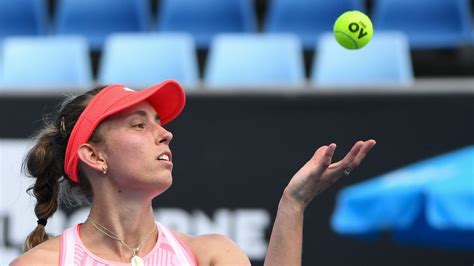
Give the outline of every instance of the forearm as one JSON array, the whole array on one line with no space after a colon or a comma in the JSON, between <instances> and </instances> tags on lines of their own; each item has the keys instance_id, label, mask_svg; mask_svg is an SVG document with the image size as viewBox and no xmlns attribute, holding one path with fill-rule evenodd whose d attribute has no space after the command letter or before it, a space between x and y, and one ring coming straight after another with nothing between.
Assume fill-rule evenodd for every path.
<instances>
[{"instance_id":1,"label":"forearm","mask_svg":"<svg viewBox=\"0 0 474 266\"><path fill-rule=\"evenodd\" d=\"M264 265L268 266L279 265L301 265L302 249L303 223L304 206L297 204L284 194L282 198L281 198L272 232Z\"/></svg>"}]
</instances>

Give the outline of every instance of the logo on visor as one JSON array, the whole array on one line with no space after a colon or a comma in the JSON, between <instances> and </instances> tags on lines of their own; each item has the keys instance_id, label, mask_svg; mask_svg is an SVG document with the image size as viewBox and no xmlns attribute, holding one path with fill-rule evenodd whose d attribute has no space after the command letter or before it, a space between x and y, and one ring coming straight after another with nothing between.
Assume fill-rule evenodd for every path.
<instances>
[{"instance_id":1,"label":"logo on visor","mask_svg":"<svg viewBox=\"0 0 474 266\"><path fill-rule=\"evenodd\" d=\"M123 87L123 90L127 91L131 91L134 92L136 91L127 87Z\"/></svg>"}]
</instances>

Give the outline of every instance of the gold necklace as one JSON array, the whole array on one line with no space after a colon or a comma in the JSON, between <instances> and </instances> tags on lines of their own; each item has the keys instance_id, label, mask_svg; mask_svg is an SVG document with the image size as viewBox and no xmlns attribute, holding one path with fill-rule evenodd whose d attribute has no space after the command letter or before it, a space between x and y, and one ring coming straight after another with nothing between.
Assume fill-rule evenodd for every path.
<instances>
[{"instance_id":1,"label":"gold necklace","mask_svg":"<svg viewBox=\"0 0 474 266\"><path fill-rule=\"evenodd\" d=\"M132 254L131 260L131 264L134 266L143 266L144 262L142 258L138 256L139 251L151 236L157 229L156 225L154 228L138 246L134 248L132 248L125 243L123 239L119 238L116 234L111 231L104 226L100 224L89 216L88 219L95 228L102 233L107 236L113 239L120 241L120 243L124 246L129 249Z\"/></svg>"}]
</instances>

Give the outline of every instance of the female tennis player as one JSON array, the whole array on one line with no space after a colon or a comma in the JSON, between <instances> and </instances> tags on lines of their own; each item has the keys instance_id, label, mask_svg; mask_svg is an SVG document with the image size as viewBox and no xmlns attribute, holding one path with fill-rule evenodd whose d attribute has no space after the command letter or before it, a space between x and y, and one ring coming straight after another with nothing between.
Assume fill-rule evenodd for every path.
<instances>
[{"instance_id":1,"label":"female tennis player","mask_svg":"<svg viewBox=\"0 0 474 266\"><path fill-rule=\"evenodd\" d=\"M134 91L122 85L110 85L92 90L64 102L54 119L48 123L38 136L36 144L29 152L25 160L25 167L31 177L36 179L31 189L37 200L35 208L38 224L25 241L25 253L14 260L10 265L216 265L250 265L248 257L233 241L222 235L193 236L171 230L155 220L152 207L152 199L167 190L172 184L173 157L169 146L173 135L163 127L180 114L185 104L185 94L180 85L173 81L167 81L140 91ZM341 161L330 163L337 145L331 144L318 148L312 157L293 177L282 193L265 260L265 265L301 265L303 216L306 207L314 197L358 166L369 151L376 144L374 140L358 141ZM49 238L45 231L46 222L57 210L60 199L91 202L91 208L88 218L82 223L67 229L58 237Z\"/></svg>"}]
</instances>

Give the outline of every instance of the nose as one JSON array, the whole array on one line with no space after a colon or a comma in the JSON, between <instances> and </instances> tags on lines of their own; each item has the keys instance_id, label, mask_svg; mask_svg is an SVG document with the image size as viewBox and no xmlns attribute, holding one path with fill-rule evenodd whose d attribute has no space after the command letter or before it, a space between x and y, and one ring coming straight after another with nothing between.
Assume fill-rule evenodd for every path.
<instances>
[{"instance_id":1,"label":"nose","mask_svg":"<svg viewBox=\"0 0 474 266\"><path fill-rule=\"evenodd\" d=\"M173 137L173 134L160 125L157 125L157 136L156 140L157 144L164 144L169 145Z\"/></svg>"}]
</instances>

